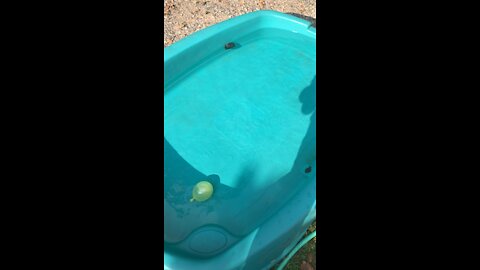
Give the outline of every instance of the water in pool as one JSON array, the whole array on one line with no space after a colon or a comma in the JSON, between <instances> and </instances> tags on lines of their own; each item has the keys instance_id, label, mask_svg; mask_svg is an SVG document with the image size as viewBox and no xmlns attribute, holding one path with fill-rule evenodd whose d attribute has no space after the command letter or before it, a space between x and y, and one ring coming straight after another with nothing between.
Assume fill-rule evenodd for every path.
<instances>
[{"instance_id":1,"label":"water in pool","mask_svg":"<svg viewBox=\"0 0 480 270\"><path fill-rule=\"evenodd\" d=\"M232 41L238 46L226 51L221 43L221 49L165 89L164 102L164 158L165 244L174 247L204 227L216 228L231 239L241 238L257 227L282 207L303 183L312 179L309 175L315 174L315 157L316 77L315 62L316 52L314 40L292 32L274 29L264 29ZM209 181L213 186L214 192L210 199L202 202L192 201L192 190L199 181ZM189 252L187 248L179 248L178 252ZM228 241L230 246L235 241Z\"/></svg>"}]
</instances>

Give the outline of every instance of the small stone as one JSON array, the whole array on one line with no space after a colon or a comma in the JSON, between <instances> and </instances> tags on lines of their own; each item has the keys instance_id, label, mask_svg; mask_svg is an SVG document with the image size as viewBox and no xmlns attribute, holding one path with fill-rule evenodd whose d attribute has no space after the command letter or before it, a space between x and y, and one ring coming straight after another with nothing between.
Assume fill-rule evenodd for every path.
<instances>
[{"instance_id":1,"label":"small stone","mask_svg":"<svg viewBox=\"0 0 480 270\"><path fill-rule=\"evenodd\" d=\"M301 265L300 270L315 270L310 264L304 261L303 261Z\"/></svg>"},{"instance_id":2,"label":"small stone","mask_svg":"<svg viewBox=\"0 0 480 270\"><path fill-rule=\"evenodd\" d=\"M312 255L314 254L310 253L307 255L307 261L310 263L314 262L313 261L314 256Z\"/></svg>"}]
</instances>

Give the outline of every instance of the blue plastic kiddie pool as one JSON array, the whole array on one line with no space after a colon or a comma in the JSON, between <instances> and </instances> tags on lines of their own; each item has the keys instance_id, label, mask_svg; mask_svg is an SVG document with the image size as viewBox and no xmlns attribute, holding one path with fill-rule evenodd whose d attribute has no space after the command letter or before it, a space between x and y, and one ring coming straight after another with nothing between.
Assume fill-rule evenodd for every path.
<instances>
[{"instance_id":1,"label":"blue plastic kiddie pool","mask_svg":"<svg viewBox=\"0 0 480 270\"><path fill-rule=\"evenodd\" d=\"M164 49L165 80L164 85L164 229L164 269L179 270L199 270L268 269L285 256L296 244L316 217L316 29L308 22L286 14L272 11L258 11L234 18L193 34ZM192 201L192 191L201 180L213 185L213 194L205 201Z\"/></svg>"}]
</instances>

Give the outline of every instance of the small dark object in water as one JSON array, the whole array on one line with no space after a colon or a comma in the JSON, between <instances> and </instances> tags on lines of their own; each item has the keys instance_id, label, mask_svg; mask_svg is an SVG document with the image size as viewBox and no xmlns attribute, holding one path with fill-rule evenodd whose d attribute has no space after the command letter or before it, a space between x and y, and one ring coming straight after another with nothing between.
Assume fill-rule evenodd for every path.
<instances>
[{"instance_id":1,"label":"small dark object in water","mask_svg":"<svg viewBox=\"0 0 480 270\"><path fill-rule=\"evenodd\" d=\"M225 48L226 50L234 48L236 46L235 43L231 42L229 44L228 42L225 46Z\"/></svg>"},{"instance_id":2,"label":"small dark object in water","mask_svg":"<svg viewBox=\"0 0 480 270\"><path fill-rule=\"evenodd\" d=\"M307 173L307 174L312 172L312 167L310 166L305 169L305 173Z\"/></svg>"}]
</instances>

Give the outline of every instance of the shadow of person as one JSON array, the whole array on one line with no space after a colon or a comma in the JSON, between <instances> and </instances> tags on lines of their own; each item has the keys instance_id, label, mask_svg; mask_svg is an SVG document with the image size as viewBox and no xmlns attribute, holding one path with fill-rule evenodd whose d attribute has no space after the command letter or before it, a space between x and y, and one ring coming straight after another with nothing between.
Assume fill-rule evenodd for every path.
<instances>
[{"instance_id":1,"label":"shadow of person","mask_svg":"<svg viewBox=\"0 0 480 270\"><path fill-rule=\"evenodd\" d=\"M317 92L316 85L316 74L308 87L304 89L300 95L299 99L302 104L302 113L306 115L311 115L309 128L307 131L300 148L299 153L296 160L296 166L301 161L297 158L304 155L304 152L307 157L307 162L313 162L316 158L316 96Z\"/></svg>"},{"instance_id":2,"label":"shadow of person","mask_svg":"<svg viewBox=\"0 0 480 270\"><path fill-rule=\"evenodd\" d=\"M306 172L305 168L314 164L316 157L315 139L316 135L316 75L308 86L301 93L298 98L302 104L301 112L306 115L311 115L309 127L300 146L291 171L279 179L274 179L270 185L255 189L250 187L250 181L255 178L255 166L246 166L239 173L236 187L232 187L222 184L219 175L205 175L196 169L176 151L172 145L164 137L164 208L164 235L166 244L173 246L183 240L195 230L203 226L212 224L227 229L237 237L241 238L260 227L259 235L264 232L271 233L271 228L265 228L260 226L285 206L300 189L305 187L306 181L313 180L305 174L315 175L315 171ZM192 188L201 180L210 181L214 187L214 196L208 201L201 203L190 203ZM309 201L303 201L303 210L295 215L306 215L296 217L295 220L290 220L288 229L292 231L301 231L307 213L306 209L314 204L316 197L308 197ZM278 247L282 248L286 244L291 243L291 238L285 239L279 237ZM252 252L261 247L262 240L253 241ZM278 249L276 248L270 252L271 256L278 256ZM236 243L232 240L225 249Z\"/></svg>"},{"instance_id":3,"label":"shadow of person","mask_svg":"<svg viewBox=\"0 0 480 270\"><path fill-rule=\"evenodd\" d=\"M276 207L265 211L264 215L264 221L280 210L281 207L292 209L289 214L289 218L284 220L280 227L267 222L260 227L256 237L251 245L247 259L246 265L244 269L255 269L259 260L263 260L263 264L267 265L277 259L279 255L294 244L293 241L297 240L313 221L310 215L312 207L316 209L315 181L316 181L316 114L316 74L309 85L300 94L299 99L302 104L301 112L306 115L311 114L309 127L305 135L296 157L292 170L286 175L269 187L262 198L256 203L259 205L278 200L282 200L282 203L277 203ZM314 185L311 191L304 191L310 194L302 194L303 199L297 200L293 206L290 200L302 189L302 188ZM276 238L271 239L272 243L266 247L266 235L271 235L272 230L277 233ZM264 209L252 209L251 215L258 211L264 211Z\"/></svg>"}]
</instances>

